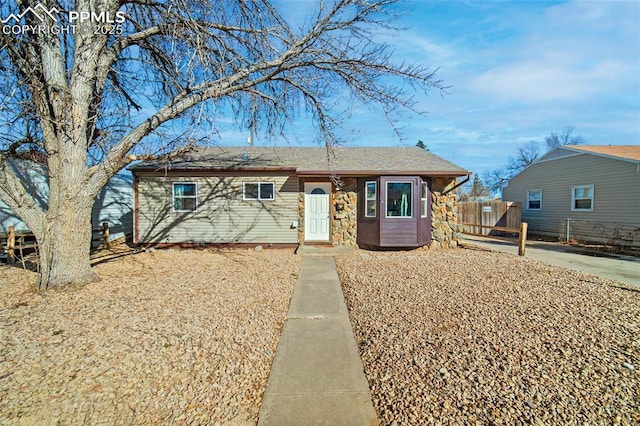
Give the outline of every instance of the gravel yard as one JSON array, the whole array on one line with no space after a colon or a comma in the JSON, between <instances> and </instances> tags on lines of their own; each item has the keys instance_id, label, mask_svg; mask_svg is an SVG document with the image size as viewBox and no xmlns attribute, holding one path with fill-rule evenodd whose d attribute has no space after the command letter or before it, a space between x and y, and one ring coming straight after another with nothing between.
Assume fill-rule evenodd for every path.
<instances>
[{"instance_id":1,"label":"gravel yard","mask_svg":"<svg viewBox=\"0 0 640 426\"><path fill-rule=\"evenodd\" d=\"M71 290L36 293L30 287L37 279L36 273L0 265L0 424L255 424L259 408L301 260L289 250L237 251L186 251L157 251L127 256L95 266L103 281Z\"/></svg>"},{"instance_id":2,"label":"gravel yard","mask_svg":"<svg viewBox=\"0 0 640 426\"><path fill-rule=\"evenodd\" d=\"M509 255L468 249L438 252L361 252L360 256L336 258L337 266L377 412L382 424L418 425L429 424L640 424L640 294L637 289L619 288L615 282Z\"/></svg>"}]
</instances>

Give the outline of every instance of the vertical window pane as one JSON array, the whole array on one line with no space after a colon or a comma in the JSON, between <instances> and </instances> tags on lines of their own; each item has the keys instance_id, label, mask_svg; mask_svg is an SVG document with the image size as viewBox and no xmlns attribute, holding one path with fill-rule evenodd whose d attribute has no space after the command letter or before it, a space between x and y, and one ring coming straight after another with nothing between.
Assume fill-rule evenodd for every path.
<instances>
[{"instance_id":1,"label":"vertical window pane","mask_svg":"<svg viewBox=\"0 0 640 426\"><path fill-rule=\"evenodd\" d=\"M367 188L367 199L371 199L375 198L376 194L376 183L374 182L367 182L366 186Z\"/></svg>"},{"instance_id":2,"label":"vertical window pane","mask_svg":"<svg viewBox=\"0 0 640 426\"><path fill-rule=\"evenodd\" d=\"M530 190L528 191L527 192L527 208L531 210L540 210L541 208L542 202L542 191L540 190Z\"/></svg>"},{"instance_id":3,"label":"vertical window pane","mask_svg":"<svg viewBox=\"0 0 640 426\"><path fill-rule=\"evenodd\" d=\"M247 199L258 199L258 184L252 183L245 183L244 186L244 198Z\"/></svg>"},{"instance_id":4,"label":"vertical window pane","mask_svg":"<svg viewBox=\"0 0 640 426\"><path fill-rule=\"evenodd\" d=\"M195 183L173 183L173 207L174 211L197 211L197 187Z\"/></svg>"},{"instance_id":5,"label":"vertical window pane","mask_svg":"<svg viewBox=\"0 0 640 426\"><path fill-rule=\"evenodd\" d=\"M273 200L274 198L274 184L272 183L261 183L260 186L259 194L259 198L262 199Z\"/></svg>"},{"instance_id":6,"label":"vertical window pane","mask_svg":"<svg viewBox=\"0 0 640 426\"><path fill-rule=\"evenodd\" d=\"M377 186L376 182L366 182L366 206L365 217L376 217L377 193Z\"/></svg>"},{"instance_id":7,"label":"vertical window pane","mask_svg":"<svg viewBox=\"0 0 640 426\"><path fill-rule=\"evenodd\" d=\"M422 187L421 202L421 217L427 217L428 209L428 186L426 182L423 182L421 186Z\"/></svg>"},{"instance_id":8,"label":"vertical window pane","mask_svg":"<svg viewBox=\"0 0 640 426\"><path fill-rule=\"evenodd\" d=\"M387 204L386 211L387 209L386 217L412 217L412 184L409 182L406 183L402 182L387 182Z\"/></svg>"},{"instance_id":9,"label":"vertical window pane","mask_svg":"<svg viewBox=\"0 0 640 426\"><path fill-rule=\"evenodd\" d=\"M592 211L593 209L594 189L593 185L586 185L580 186L572 187L572 210L583 210Z\"/></svg>"}]
</instances>

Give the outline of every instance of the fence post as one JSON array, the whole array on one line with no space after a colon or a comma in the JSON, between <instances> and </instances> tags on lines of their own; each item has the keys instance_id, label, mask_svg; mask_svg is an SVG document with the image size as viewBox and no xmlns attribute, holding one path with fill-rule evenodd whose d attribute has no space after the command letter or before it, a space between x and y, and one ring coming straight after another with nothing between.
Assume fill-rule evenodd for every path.
<instances>
[{"instance_id":1,"label":"fence post","mask_svg":"<svg viewBox=\"0 0 640 426\"><path fill-rule=\"evenodd\" d=\"M519 238L519 242L518 255L520 256L524 256L525 252L527 236L528 223L526 222L521 222L520 227Z\"/></svg>"},{"instance_id":2,"label":"fence post","mask_svg":"<svg viewBox=\"0 0 640 426\"><path fill-rule=\"evenodd\" d=\"M104 244L106 248L110 248L109 226L108 222L103 222L102 227L103 234L103 238Z\"/></svg>"},{"instance_id":3,"label":"fence post","mask_svg":"<svg viewBox=\"0 0 640 426\"><path fill-rule=\"evenodd\" d=\"M15 230L14 226L9 226L8 228L7 247L7 255L8 253L7 262L9 264L14 264L15 262Z\"/></svg>"}]
</instances>

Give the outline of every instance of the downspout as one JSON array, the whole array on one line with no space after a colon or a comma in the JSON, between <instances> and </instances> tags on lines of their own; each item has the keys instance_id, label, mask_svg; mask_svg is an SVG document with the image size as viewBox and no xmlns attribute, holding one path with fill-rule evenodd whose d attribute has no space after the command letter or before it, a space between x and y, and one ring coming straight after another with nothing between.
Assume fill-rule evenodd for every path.
<instances>
[{"instance_id":1,"label":"downspout","mask_svg":"<svg viewBox=\"0 0 640 426\"><path fill-rule=\"evenodd\" d=\"M451 188L447 190L442 192L443 195L447 194L452 191L463 185L469 181L472 174L472 172L467 172L466 177L467 178L458 183L454 186Z\"/></svg>"}]
</instances>

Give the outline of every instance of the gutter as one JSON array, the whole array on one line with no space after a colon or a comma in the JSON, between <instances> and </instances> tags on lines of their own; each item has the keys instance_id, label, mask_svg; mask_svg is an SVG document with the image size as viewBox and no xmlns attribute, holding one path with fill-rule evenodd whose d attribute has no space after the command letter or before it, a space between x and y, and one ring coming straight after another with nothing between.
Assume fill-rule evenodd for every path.
<instances>
[{"instance_id":1,"label":"gutter","mask_svg":"<svg viewBox=\"0 0 640 426\"><path fill-rule=\"evenodd\" d=\"M135 166L127 169L133 172L145 172L158 173L163 172L167 173L174 172L202 172L211 173L258 172L262 171L267 172L276 172L280 171L295 172L297 168L286 166L236 166L220 168L210 167L184 167L178 166L171 167L147 166L137 167Z\"/></svg>"},{"instance_id":2,"label":"gutter","mask_svg":"<svg viewBox=\"0 0 640 426\"><path fill-rule=\"evenodd\" d=\"M353 176L360 177L377 175L378 176L414 176L437 177L453 177L468 176L472 173L470 172L440 171L442 172L434 171L427 172L423 171L390 170L302 170L298 169L296 174L301 177L322 176L338 175L339 176Z\"/></svg>"},{"instance_id":3,"label":"gutter","mask_svg":"<svg viewBox=\"0 0 640 426\"><path fill-rule=\"evenodd\" d=\"M456 185L449 189L443 192L442 195L447 194L458 188L466 183L470 180L470 176L473 174L470 171L466 173L466 179L456 184Z\"/></svg>"}]
</instances>

